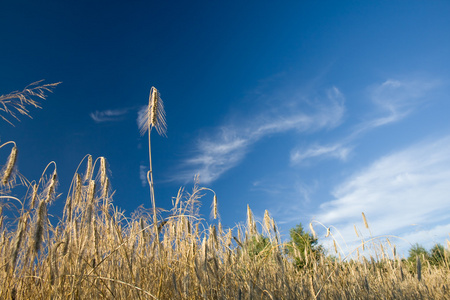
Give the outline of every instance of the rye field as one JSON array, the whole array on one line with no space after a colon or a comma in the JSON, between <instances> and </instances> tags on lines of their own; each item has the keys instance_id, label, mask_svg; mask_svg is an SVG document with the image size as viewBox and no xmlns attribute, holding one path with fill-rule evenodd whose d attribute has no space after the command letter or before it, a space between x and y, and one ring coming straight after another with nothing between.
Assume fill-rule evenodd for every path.
<instances>
[{"instance_id":1,"label":"rye field","mask_svg":"<svg viewBox=\"0 0 450 300\"><path fill-rule=\"evenodd\" d=\"M218 198L214 191L195 182L192 190L179 189L172 201L172 208L164 215L159 212L153 189L150 135L153 131L164 136L166 127L164 107L158 91L152 87L149 100L148 113L141 121L141 134L148 134L150 170L147 175L152 206L150 210L138 210L130 216L125 215L113 202L113 194L108 176L106 158L86 155L75 171L68 191L58 191L58 172L55 162L49 163L39 179L30 180L20 175L16 161L21 148L12 141L0 141L0 299L450 299L450 260L448 248L438 263L423 255L412 261L398 256L394 245L387 245L386 240L374 239L363 243L346 256L338 252L319 252L306 241L303 247L282 239L276 222L267 210L261 223L256 221L250 207L247 207L247 219L243 224L225 228L218 217ZM28 114L27 106L38 106L36 98L45 99L57 84L44 85L39 82L20 91L0 97L0 111L13 118ZM202 202L212 204L212 220L208 221L198 212ZM52 217L50 212L56 200L64 203L63 215ZM16 190L24 191L22 196L17 196ZM5 125L10 120L2 116Z\"/></svg>"}]
</instances>

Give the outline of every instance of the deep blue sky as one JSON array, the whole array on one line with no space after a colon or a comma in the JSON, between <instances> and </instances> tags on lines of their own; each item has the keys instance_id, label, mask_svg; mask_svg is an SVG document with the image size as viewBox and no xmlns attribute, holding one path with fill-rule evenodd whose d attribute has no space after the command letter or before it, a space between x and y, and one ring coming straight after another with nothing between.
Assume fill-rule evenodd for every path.
<instances>
[{"instance_id":1,"label":"deep blue sky","mask_svg":"<svg viewBox=\"0 0 450 300\"><path fill-rule=\"evenodd\" d=\"M195 173L200 173L200 184L214 189L218 195L222 222L231 227L244 220L248 203L259 219L267 208L279 224L286 238L289 229L300 222L305 225L313 220L338 229L349 245L358 240L353 231L353 224L367 237L371 234L362 226L361 211L366 213L373 235L393 234L429 247L435 242L444 243L450 232L450 141L449 102L450 4L446 1L286 1L277 3L270 1L183 2L178 1L3 1L0 5L0 94L22 89L29 83L42 79L49 83L63 81L42 105L42 110L31 109L33 119L23 118L13 127L3 121L0 125L0 141L15 140L20 152L19 171L31 180L38 178L49 161L56 161L58 169L61 193L65 193L78 164L86 154L106 157L110 167L115 204L130 213L142 204L149 208L148 188L142 185L140 174L148 166L147 137L140 137L136 121L138 112L147 102L151 85L159 89L167 112L168 139L151 134L157 205L168 210L181 185L190 190ZM205 194L203 213L208 220L212 195ZM0 149L0 156L6 160L9 149ZM398 240L399 247L409 247L408 243ZM327 231L316 227L320 237Z\"/></svg>"}]
</instances>

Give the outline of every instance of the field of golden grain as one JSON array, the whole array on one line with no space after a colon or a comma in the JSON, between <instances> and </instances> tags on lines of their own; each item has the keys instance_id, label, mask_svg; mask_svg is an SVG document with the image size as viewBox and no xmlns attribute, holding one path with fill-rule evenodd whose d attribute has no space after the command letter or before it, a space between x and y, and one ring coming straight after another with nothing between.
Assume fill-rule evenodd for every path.
<instances>
[{"instance_id":1,"label":"field of golden grain","mask_svg":"<svg viewBox=\"0 0 450 300\"><path fill-rule=\"evenodd\" d=\"M148 176L152 211L140 210L128 218L114 205L104 157L94 158L88 155L82 160L74 175L69 191L56 201L65 201L64 211L58 222L51 222L48 212L57 194L57 165L50 162L39 179L31 181L20 176L16 171L17 147L13 141L0 144L1 153L10 148L8 157L0 157L4 165L0 174L0 299L449 299L450 261L448 256L437 266L420 257L414 264L397 256L394 250L381 247L373 241L378 253L374 256L363 255L363 249L357 249L361 256L353 258L318 255L306 247L304 253L288 251L289 245L281 240L277 224L266 211L262 224L257 223L248 206L246 225L224 229L217 217L217 197L212 190L195 184L192 191L179 190L173 202L169 217L162 218L158 211L153 190L153 176L151 166ZM160 135L165 133L165 122L162 102L156 89L152 88L148 109L148 115L142 124L142 132L150 134L154 126ZM0 97L3 105L7 100L24 107L31 96L44 97L55 86L43 86L20 93ZM199 213L199 201L212 201L213 222L206 222ZM18 186L27 189L21 198L11 195ZM304 261L301 268L292 262L296 259ZM18 218L7 218L12 211ZM255 245L262 245L255 251Z\"/></svg>"}]
</instances>

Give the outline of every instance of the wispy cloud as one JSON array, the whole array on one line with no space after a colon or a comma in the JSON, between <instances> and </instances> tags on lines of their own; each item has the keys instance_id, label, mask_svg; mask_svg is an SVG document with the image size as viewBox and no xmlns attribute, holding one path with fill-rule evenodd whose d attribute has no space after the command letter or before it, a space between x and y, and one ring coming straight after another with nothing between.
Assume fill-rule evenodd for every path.
<instances>
[{"instance_id":1,"label":"wispy cloud","mask_svg":"<svg viewBox=\"0 0 450 300\"><path fill-rule=\"evenodd\" d=\"M148 167L144 165L140 165L139 174L142 186L144 187L147 186L148 182L147 179L147 175Z\"/></svg>"},{"instance_id":2,"label":"wispy cloud","mask_svg":"<svg viewBox=\"0 0 450 300\"><path fill-rule=\"evenodd\" d=\"M278 171L259 174L259 178L253 181L250 188L251 196L246 196L242 197L243 204L249 204L256 215L263 215L265 210L269 211L271 215L276 221L280 228L283 239L287 237L289 232L287 229L291 228L297 224L300 220L311 219L309 214L312 210L312 207L317 207L314 203L314 198L320 187L318 180L309 180L297 172L291 169L284 169Z\"/></svg>"},{"instance_id":3,"label":"wispy cloud","mask_svg":"<svg viewBox=\"0 0 450 300\"><path fill-rule=\"evenodd\" d=\"M318 213L316 219L323 223L336 226L341 232L347 241L356 240L353 225L362 223L361 215L363 211L368 218L373 235L386 234L394 234L402 237L414 239L408 241L414 243L420 240L415 240L417 225L424 231L434 230L435 235L419 242L426 244L430 239L444 241L449 232L445 230L449 226L450 210L450 203L449 199L450 191L450 155L450 136L438 140L414 145L404 150L388 155L377 160L364 170L354 174L337 187L333 193L335 199L322 204Z\"/></svg>"},{"instance_id":4,"label":"wispy cloud","mask_svg":"<svg viewBox=\"0 0 450 300\"><path fill-rule=\"evenodd\" d=\"M443 238L450 240L450 235L449 237L450 229L450 224L446 224L442 225L437 225L433 227L425 229L417 228L406 234L402 236L405 240L410 241L413 243L418 242L424 245L429 249L433 245L437 243L444 244Z\"/></svg>"},{"instance_id":5,"label":"wispy cloud","mask_svg":"<svg viewBox=\"0 0 450 300\"><path fill-rule=\"evenodd\" d=\"M345 112L343 96L337 88L333 88L328 91L327 96L319 101L303 101L304 96L299 94L274 97L279 103L278 107L266 108L264 112L260 112L241 120L227 123L216 129L206 138L200 139L196 143L193 157L186 159L183 164L183 170L175 173L179 174L173 179L183 181L191 179L194 174L200 174L201 182L208 183L216 180L227 171L239 164L249 151L252 145L267 136L292 131L298 133L312 132L333 127L339 125ZM304 109L309 109L310 113L305 113Z\"/></svg>"},{"instance_id":6,"label":"wispy cloud","mask_svg":"<svg viewBox=\"0 0 450 300\"><path fill-rule=\"evenodd\" d=\"M90 113L90 117L97 123L110 122L121 121L125 115L130 110L126 108L125 109L107 110L101 111L97 111Z\"/></svg>"},{"instance_id":7,"label":"wispy cloud","mask_svg":"<svg viewBox=\"0 0 450 300\"><path fill-rule=\"evenodd\" d=\"M147 175L148 167L143 165L140 165L139 168L139 179L141 179L141 183L143 187L147 186L148 182L147 181Z\"/></svg>"},{"instance_id":8,"label":"wispy cloud","mask_svg":"<svg viewBox=\"0 0 450 300\"><path fill-rule=\"evenodd\" d=\"M378 85L372 86L369 90L369 95L370 99L375 106L375 112L379 116L368 116L369 120L358 124L354 130L353 135L358 135L364 132L381 126L400 121L411 113L422 104L430 100L428 93L437 87L440 83L436 80L424 79L405 79L401 80L395 79L389 79Z\"/></svg>"},{"instance_id":9,"label":"wispy cloud","mask_svg":"<svg viewBox=\"0 0 450 300\"><path fill-rule=\"evenodd\" d=\"M440 83L436 80L430 80L408 79L403 80L389 79L380 84L372 86L369 90L369 99L375 106L372 112L364 114L366 121L362 121L354 126L350 133L339 141L331 144L325 145L314 144L308 147L299 147L291 152L291 164L298 164L312 158L335 158L341 160L346 160L353 148L352 143L358 138L369 131L382 126L397 122L405 118L422 104L430 100L427 96L429 92L436 88Z\"/></svg>"},{"instance_id":10,"label":"wispy cloud","mask_svg":"<svg viewBox=\"0 0 450 300\"><path fill-rule=\"evenodd\" d=\"M291 152L290 161L294 164L298 164L302 162L307 159L320 157L321 158L336 158L340 160L345 161L351 151L351 147L344 146L341 144L333 144L331 145L324 145L326 146L318 145L313 145L305 149L301 149L297 148Z\"/></svg>"},{"instance_id":11,"label":"wispy cloud","mask_svg":"<svg viewBox=\"0 0 450 300\"><path fill-rule=\"evenodd\" d=\"M145 119L146 118L148 110L148 105L143 105L145 106L142 106L138 109L137 116L136 120L138 128L141 128L141 123L142 125L143 119Z\"/></svg>"}]
</instances>

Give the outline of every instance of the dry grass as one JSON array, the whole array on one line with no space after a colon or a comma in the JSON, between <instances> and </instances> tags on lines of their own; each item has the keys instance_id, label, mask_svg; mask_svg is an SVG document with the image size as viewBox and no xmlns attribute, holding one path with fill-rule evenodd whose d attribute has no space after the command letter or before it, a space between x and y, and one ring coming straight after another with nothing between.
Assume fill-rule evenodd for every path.
<instances>
[{"instance_id":1,"label":"dry grass","mask_svg":"<svg viewBox=\"0 0 450 300\"><path fill-rule=\"evenodd\" d=\"M89 155L83 159L75 173L65 201L64 211L57 224L50 223L48 209L55 197L57 186L57 172L55 163L50 163L37 182L23 181L28 190L23 200L10 196L12 177L7 175L15 166L15 158L5 159L0 192L0 299L258 299L446 299L449 293L450 269L448 256L445 265L436 268L424 259L414 266L396 256L395 250L388 254L387 248L372 241L372 248L378 249L377 259L360 255L359 259L347 260L317 255L306 250L304 269L294 267L292 258L286 254L286 246L281 239L275 222L266 210L262 224L255 221L251 209L247 207L247 225L224 229L220 221L206 222L199 214L200 199L211 189L199 187L197 182L190 193L180 189L167 218L157 217L155 211L139 210L130 217L126 217L112 202L105 158L94 159ZM252 243L259 243L263 237L270 242L255 253ZM218 215L217 196L214 192L212 212L215 219ZM18 217L5 222L9 211L15 212ZM327 227L327 236L334 237ZM79 170L85 166L85 173ZM12 143L4 143L1 148Z\"/></svg>"},{"instance_id":2,"label":"dry grass","mask_svg":"<svg viewBox=\"0 0 450 300\"><path fill-rule=\"evenodd\" d=\"M296 269L285 252L285 245L281 243L276 225L269 213L265 213L263 224L257 224L248 206L247 226L224 230L219 221L209 224L198 216L199 201L206 189L195 185L191 193L180 190L174 201L169 217L154 223L152 214L142 210L127 219L112 203L112 199L104 193L104 185L107 181L103 158L98 168L89 165L89 156L85 175L76 173L66 201L63 216L58 224L51 224L48 218L49 192L54 183L56 171L50 172L49 180L39 180L39 184L30 184L30 190L19 210L19 218L12 224L4 224L1 229L0 298L5 299L49 298L58 299L114 298L121 299L366 299L445 299L449 286L449 267L436 268L422 260L420 273L409 271L415 269L409 263L391 255L377 260L362 258L357 261L342 261L325 257L306 256L308 268ZM258 238L261 233L270 239L270 243L256 255L249 253L248 243L254 237ZM217 198L213 198L212 215L217 214ZM34 196L37 207L30 204Z\"/></svg>"}]
</instances>

